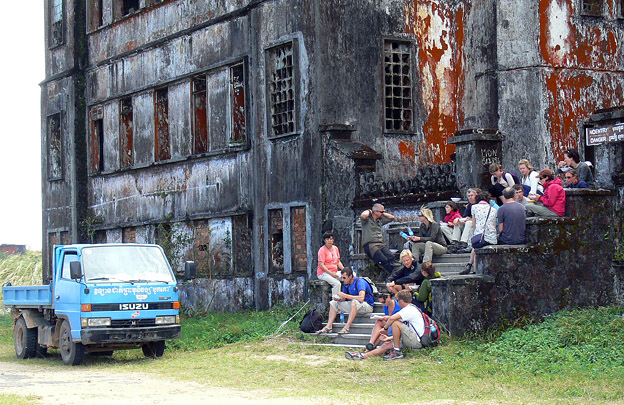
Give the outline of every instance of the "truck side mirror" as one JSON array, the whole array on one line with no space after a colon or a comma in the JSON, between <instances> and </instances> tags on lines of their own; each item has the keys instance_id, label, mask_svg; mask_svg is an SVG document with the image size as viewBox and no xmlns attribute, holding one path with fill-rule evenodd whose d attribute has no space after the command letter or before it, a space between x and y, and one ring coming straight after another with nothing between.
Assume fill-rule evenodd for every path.
<instances>
[{"instance_id":1,"label":"truck side mirror","mask_svg":"<svg viewBox=\"0 0 624 405\"><path fill-rule=\"evenodd\" d=\"M81 263L78 261L74 261L70 262L70 275L71 279L80 279L82 276Z\"/></svg>"},{"instance_id":2,"label":"truck side mirror","mask_svg":"<svg viewBox=\"0 0 624 405\"><path fill-rule=\"evenodd\" d=\"M185 278L187 281L196 278L196 265L194 261L186 261L185 264Z\"/></svg>"}]
</instances>

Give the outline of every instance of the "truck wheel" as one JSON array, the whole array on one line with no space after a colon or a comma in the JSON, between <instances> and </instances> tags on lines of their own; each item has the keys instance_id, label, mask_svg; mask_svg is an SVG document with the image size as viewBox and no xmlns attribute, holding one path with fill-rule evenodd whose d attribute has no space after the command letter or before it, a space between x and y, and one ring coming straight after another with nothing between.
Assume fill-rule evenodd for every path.
<instances>
[{"instance_id":1,"label":"truck wheel","mask_svg":"<svg viewBox=\"0 0 624 405\"><path fill-rule=\"evenodd\" d=\"M147 357L151 357L155 358L163 356L166 345L165 346L165 341L156 341L154 342L150 342L142 346L143 354Z\"/></svg>"},{"instance_id":2,"label":"truck wheel","mask_svg":"<svg viewBox=\"0 0 624 405\"><path fill-rule=\"evenodd\" d=\"M63 321L60 328L59 339L60 352L63 362L68 365L79 365L82 361L84 350L84 346L80 343L74 342L71 336L71 329L68 321Z\"/></svg>"},{"instance_id":3,"label":"truck wheel","mask_svg":"<svg viewBox=\"0 0 624 405\"><path fill-rule=\"evenodd\" d=\"M38 344L37 343L37 328L28 328L23 317L20 317L16 322L15 326L14 339L15 350L17 357L21 359L32 358L36 356Z\"/></svg>"}]
</instances>

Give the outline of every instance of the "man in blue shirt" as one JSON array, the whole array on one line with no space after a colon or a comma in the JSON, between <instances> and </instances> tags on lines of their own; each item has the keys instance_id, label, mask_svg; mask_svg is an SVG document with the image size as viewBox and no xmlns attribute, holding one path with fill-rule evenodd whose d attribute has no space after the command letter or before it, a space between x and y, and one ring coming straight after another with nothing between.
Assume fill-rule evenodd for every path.
<instances>
[{"instance_id":1,"label":"man in blue shirt","mask_svg":"<svg viewBox=\"0 0 624 405\"><path fill-rule=\"evenodd\" d=\"M569 188L589 188L589 185L584 181L579 179L578 174L575 169L569 169L569 170L565 172L565 177L567 185L564 187Z\"/></svg>"},{"instance_id":2,"label":"man in blue shirt","mask_svg":"<svg viewBox=\"0 0 624 405\"><path fill-rule=\"evenodd\" d=\"M364 314L372 312L374 304L373 292L368 282L360 277L355 277L351 268L345 266L341 273L341 279L344 285L338 299L334 298L330 303L330 311L327 325L319 333L331 333L335 319L338 313L348 313L349 315L347 322L338 334L347 334L357 314Z\"/></svg>"}]
</instances>

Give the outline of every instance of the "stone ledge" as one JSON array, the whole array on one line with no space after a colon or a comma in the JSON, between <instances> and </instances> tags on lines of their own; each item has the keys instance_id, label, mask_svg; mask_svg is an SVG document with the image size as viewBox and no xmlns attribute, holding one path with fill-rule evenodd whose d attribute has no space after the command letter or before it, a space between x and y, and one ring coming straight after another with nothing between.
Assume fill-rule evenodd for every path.
<instances>
[{"instance_id":1,"label":"stone ledge","mask_svg":"<svg viewBox=\"0 0 624 405\"><path fill-rule=\"evenodd\" d=\"M575 217L540 217L537 216L533 217L527 217L526 222L527 226L532 225L539 225L560 224L577 224L579 221L579 219Z\"/></svg>"},{"instance_id":2,"label":"stone ledge","mask_svg":"<svg viewBox=\"0 0 624 405\"><path fill-rule=\"evenodd\" d=\"M612 196L616 195L616 191L609 189L600 189L578 188L564 188L565 192L566 192L566 196Z\"/></svg>"},{"instance_id":3,"label":"stone ledge","mask_svg":"<svg viewBox=\"0 0 624 405\"><path fill-rule=\"evenodd\" d=\"M541 252L541 248L532 245L523 244L519 245L489 245L482 248L476 249L476 254L480 255L484 255L502 253L520 253Z\"/></svg>"},{"instance_id":4,"label":"stone ledge","mask_svg":"<svg viewBox=\"0 0 624 405\"><path fill-rule=\"evenodd\" d=\"M471 274L469 275L460 275L444 276L439 278L431 279L430 281L432 288L437 286L446 285L467 285L476 282L480 282L492 284L495 282L494 277L487 275L483 275Z\"/></svg>"}]
</instances>

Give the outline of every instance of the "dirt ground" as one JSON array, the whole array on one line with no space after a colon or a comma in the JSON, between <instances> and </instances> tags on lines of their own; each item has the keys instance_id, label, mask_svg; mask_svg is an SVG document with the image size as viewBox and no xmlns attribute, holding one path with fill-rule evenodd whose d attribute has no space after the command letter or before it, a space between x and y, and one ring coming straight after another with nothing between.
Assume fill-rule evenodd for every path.
<instances>
[{"instance_id":1,"label":"dirt ground","mask_svg":"<svg viewBox=\"0 0 624 405\"><path fill-rule=\"evenodd\" d=\"M168 404L181 403L186 405L197 404L275 404L314 403L295 398L268 399L270 393L259 391L237 391L232 389L211 387L197 383L173 380L148 374L136 373L111 373L96 371L83 367L54 368L45 366L16 362L0 362L0 393L37 397L36 404L91 404Z\"/></svg>"}]
</instances>

